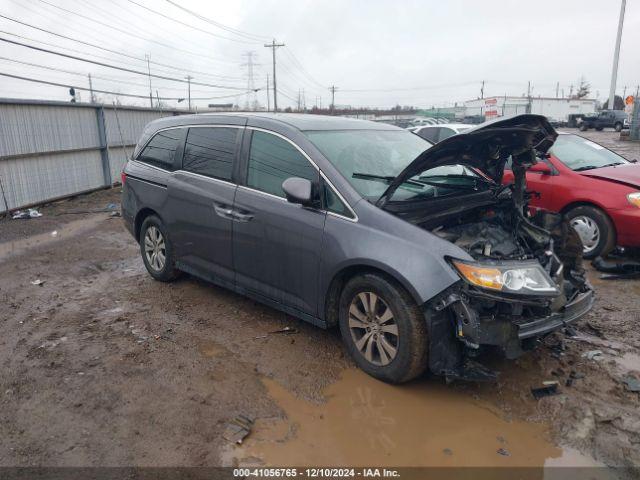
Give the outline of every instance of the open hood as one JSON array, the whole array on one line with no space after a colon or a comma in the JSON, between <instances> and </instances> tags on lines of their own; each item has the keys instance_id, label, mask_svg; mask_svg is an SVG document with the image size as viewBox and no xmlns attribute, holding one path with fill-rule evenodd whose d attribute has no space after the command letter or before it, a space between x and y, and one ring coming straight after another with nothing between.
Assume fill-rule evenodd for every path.
<instances>
[{"instance_id":1,"label":"open hood","mask_svg":"<svg viewBox=\"0 0 640 480\"><path fill-rule=\"evenodd\" d=\"M428 149L413 160L392 182L375 205L381 207L389 201L399 186L414 176L428 169L444 165L462 164L479 170L497 183L501 182L506 162L511 155L514 167L522 166L526 168L538 162L535 157L539 154L546 154L558 135L545 117L540 115L524 114L491 121L457 135L450 137Z\"/></svg>"}]
</instances>

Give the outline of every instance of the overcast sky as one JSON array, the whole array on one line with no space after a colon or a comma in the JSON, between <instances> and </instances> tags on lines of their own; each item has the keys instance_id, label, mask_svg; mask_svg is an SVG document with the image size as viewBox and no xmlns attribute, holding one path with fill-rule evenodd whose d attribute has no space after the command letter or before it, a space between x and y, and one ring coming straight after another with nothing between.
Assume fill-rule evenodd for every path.
<instances>
[{"instance_id":1,"label":"overcast sky","mask_svg":"<svg viewBox=\"0 0 640 480\"><path fill-rule=\"evenodd\" d=\"M592 86L592 96L607 99L620 4L620 0L455 1L365 0L218 0L148 0L0 0L0 15L76 40L70 40L0 17L1 38L135 70L146 71L145 53L151 56L151 73L179 79L192 74L193 81L209 85L192 85L193 104L201 108L210 103L234 102L244 107L248 83L247 52L254 51L254 81L259 103L266 105L266 77L271 75L271 50L262 46L272 38L287 45L277 50L279 107L294 106L301 90L308 108L321 101L323 106L330 104L329 86L336 85L336 105L390 107L397 104L424 107L449 105L480 96L481 81L485 80L485 95L523 95L530 80L534 96L555 96L557 81L565 95L578 85L582 75ZM94 89L148 97L119 99L124 104L149 105L148 77L41 52L0 41L0 72L79 87L88 87L87 73L92 73ZM640 0L628 0L621 49L617 94L634 92L640 80ZM69 100L67 89L0 76L0 97ZM152 77L153 96L178 98L187 96L186 84ZM222 25L218 27L179 9L179 5ZM186 101L165 100L168 105L186 106ZM113 102L113 95L98 94L103 101ZM88 92L80 91L81 101L89 100ZM7 59L38 65L24 65Z\"/></svg>"}]
</instances>

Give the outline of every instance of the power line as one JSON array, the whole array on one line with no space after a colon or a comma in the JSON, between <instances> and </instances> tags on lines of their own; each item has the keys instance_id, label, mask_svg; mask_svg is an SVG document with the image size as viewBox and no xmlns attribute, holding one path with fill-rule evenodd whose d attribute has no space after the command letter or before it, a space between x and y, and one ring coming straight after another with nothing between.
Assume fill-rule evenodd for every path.
<instances>
[{"instance_id":1,"label":"power line","mask_svg":"<svg viewBox=\"0 0 640 480\"><path fill-rule=\"evenodd\" d=\"M72 88L78 90L91 91L90 88L65 84L47 81L0 72L0 76L2 76L32 82L66 88ZM147 95L128 94L117 92L93 89L93 92L133 98L141 98L146 99L150 97ZM239 95L238 93L228 95L211 97L192 98L192 100L210 100L235 97ZM184 100L184 97L157 97L161 100L175 100L180 101Z\"/></svg>"},{"instance_id":2,"label":"power line","mask_svg":"<svg viewBox=\"0 0 640 480\"><path fill-rule=\"evenodd\" d=\"M108 64L58 52L30 45L0 37L0 41L18 45L28 48L76 60L94 64L109 68L115 69L141 75L150 76L156 78L174 81L176 82L187 83L185 79L178 79L155 74L151 74L131 69ZM207 87L228 89L237 90L244 90L243 88L237 87L210 84L195 82L191 82L195 85L205 86Z\"/></svg>"},{"instance_id":3,"label":"power line","mask_svg":"<svg viewBox=\"0 0 640 480\"><path fill-rule=\"evenodd\" d=\"M0 18L2 18L60 38L112 53L139 61L144 62L142 58L98 45L54 32L4 15L0 14ZM220 75L197 71L153 61L152 64L169 68L183 72L188 71L194 73L215 77L231 79L235 79L235 77ZM69 48L51 44L8 32L1 32L47 45L73 51L75 51ZM80 51L75 50L76 53L85 53ZM215 60L219 62L223 60Z\"/></svg>"},{"instance_id":4,"label":"power line","mask_svg":"<svg viewBox=\"0 0 640 480\"><path fill-rule=\"evenodd\" d=\"M316 85L322 89L326 88L326 86L317 81L312 77L293 53L289 47L285 48L285 53L289 56L292 61L303 74L311 81Z\"/></svg>"},{"instance_id":5,"label":"power line","mask_svg":"<svg viewBox=\"0 0 640 480\"><path fill-rule=\"evenodd\" d=\"M271 37L259 35L253 34L229 27L206 17L182 6L171 0L164 0L170 4L205 22L227 31L249 39L254 40L264 41L269 39Z\"/></svg>"},{"instance_id":6,"label":"power line","mask_svg":"<svg viewBox=\"0 0 640 480\"><path fill-rule=\"evenodd\" d=\"M136 2L133 0L126 0L131 3L152 13L187 27L209 35L219 39L227 40L245 44L252 44L257 42L255 41L251 41L240 40L232 38L222 36L199 28L166 15L152 9Z\"/></svg>"},{"instance_id":7,"label":"power line","mask_svg":"<svg viewBox=\"0 0 640 480\"><path fill-rule=\"evenodd\" d=\"M45 0L38 0L40 2L65 12L85 19L111 29L132 37L140 39L144 41L159 45L165 48L169 48L193 56L202 57L202 54L193 53L193 52L161 42L141 36L131 32L103 22L65 8L52 4Z\"/></svg>"}]
</instances>

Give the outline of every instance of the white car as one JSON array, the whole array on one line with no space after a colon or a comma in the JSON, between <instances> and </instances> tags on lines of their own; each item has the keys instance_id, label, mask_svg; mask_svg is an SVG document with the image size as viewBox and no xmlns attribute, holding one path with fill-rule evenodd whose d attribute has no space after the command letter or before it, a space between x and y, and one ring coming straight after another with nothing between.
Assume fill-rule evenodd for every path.
<instances>
[{"instance_id":1,"label":"white car","mask_svg":"<svg viewBox=\"0 0 640 480\"><path fill-rule=\"evenodd\" d=\"M447 138L456 134L461 133L473 127L475 125L464 124L450 123L448 124L426 125L413 128L411 131L423 138L433 143L437 143Z\"/></svg>"}]
</instances>

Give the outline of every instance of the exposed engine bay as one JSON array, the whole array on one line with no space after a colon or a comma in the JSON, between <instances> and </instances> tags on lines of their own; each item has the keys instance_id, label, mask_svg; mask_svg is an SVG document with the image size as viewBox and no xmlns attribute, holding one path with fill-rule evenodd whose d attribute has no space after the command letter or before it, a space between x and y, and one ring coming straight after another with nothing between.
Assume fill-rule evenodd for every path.
<instances>
[{"instance_id":1,"label":"exposed engine bay","mask_svg":"<svg viewBox=\"0 0 640 480\"><path fill-rule=\"evenodd\" d=\"M473 260L448 259L462 279L427 303L427 313L430 335L430 367L433 372L452 378L488 381L496 375L473 360L486 348L498 348L509 358L515 358L534 346L540 338L573 322L591 309L594 297L582 265L582 241L562 215L540 211L531 216L528 206L530 195L526 190L526 170L544 156L558 135L543 117L524 116L500 122L500 128L485 127L473 133L457 135L427 150L398 176L377 203L388 211L463 249ZM474 184L466 181L467 192L453 191L448 195L438 195L439 185L430 180L427 170L446 165L462 165L472 168L482 176ZM415 197L404 201L393 201L393 194L408 179L434 187L437 191L428 198ZM515 178L511 185L502 185L501 180L508 160ZM464 189L460 184L454 184L453 190Z\"/></svg>"}]
</instances>

